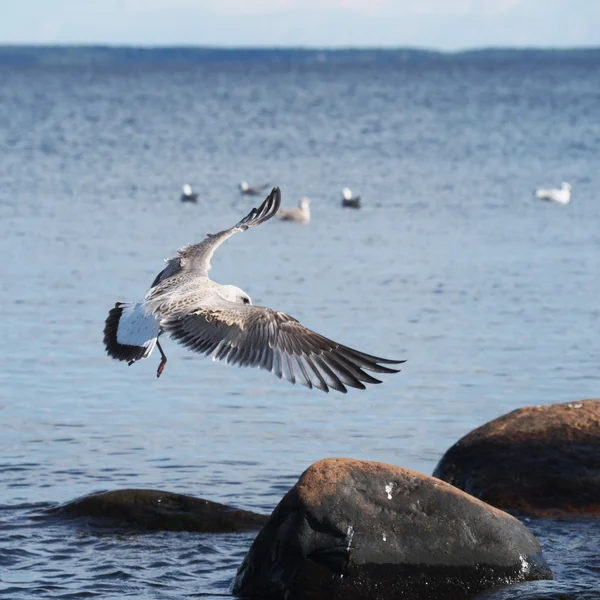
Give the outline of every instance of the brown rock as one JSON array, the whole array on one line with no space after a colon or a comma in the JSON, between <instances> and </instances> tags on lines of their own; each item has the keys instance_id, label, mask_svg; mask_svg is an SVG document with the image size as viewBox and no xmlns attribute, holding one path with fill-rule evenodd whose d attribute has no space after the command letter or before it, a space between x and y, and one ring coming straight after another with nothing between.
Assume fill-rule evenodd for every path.
<instances>
[{"instance_id":1,"label":"brown rock","mask_svg":"<svg viewBox=\"0 0 600 600\"><path fill-rule=\"evenodd\" d=\"M267 516L190 496L155 490L133 489L125 489L88 495L48 511L52 516L74 519L79 519L96 526L123 527L150 530L187 531L210 533L219 533L258 530L266 521Z\"/></svg>"},{"instance_id":2,"label":"brown rock","mask_svg":"<svg viewBox=\"0 0 600 600\"><path fill-rule=\"evenodd\" d=\"M526 527L510 515L491 507L443 482L423 474L387 464L337 458L319 461L310 467L281 501L255 540L238 572L233 592L245 598L300 600L372 600L454 599L502 584L552 577L536 539Z\"/></svg>"},{"instance_id":3,"label":"brown rock","mask_svg":"<svg viewBox=\"0 0 600 600\"><path fill-rule=\"evenodd\" d=\"M494 506L507 510L538 516L553 516L563 514L600 514L600 400L587 400L578 402L521 408L496 419L469 433L448 450L434 470L435 476Z\"/></svg>"}]
</instances>

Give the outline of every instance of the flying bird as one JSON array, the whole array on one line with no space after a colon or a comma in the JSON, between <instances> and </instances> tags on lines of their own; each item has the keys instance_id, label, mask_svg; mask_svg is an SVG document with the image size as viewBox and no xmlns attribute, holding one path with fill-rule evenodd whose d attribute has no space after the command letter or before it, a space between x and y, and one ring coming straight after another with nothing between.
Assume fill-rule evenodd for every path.
<instances>
[{"instance_id":1,"label":"flying bird","mask_svg":"<svg viewBox=\"0 0 600 600\"><path fill-rule=\"evenodd\" d=\"M569 203L571 198L571 185L567 182L562 182L561 188L540 188L536 189L535 194L538 199L554 202L565 205Z\"/></svg>"},{"instance_id":2,"label":"flying bird","mask_svg":"<svg viewBox=\"0 0 600 600\"><path fill-rule=\"evenodd\" d=\"M157 377L163 372L167 359L158 339L164 333L189 349L233 365L266 369L279 378L328 392L330 388L345 393L348 387L365 389L365 383L382 383L367 372L394 373L398 370L383 365L394 365L404 362L379 358L350 348L333 341L305 327L291 316L270 308L253 305L248 294L236 286L218 284L208 277L212 257L216 249L233 235L265 222L276 214L280 206L281 196L279 188L274 188L264 202L231 228L208 236L202 242L182 247L174 258L168 259L165 268L158 274L142 302L117 302L105 321L104 342L108 356L131 364L150 356L156 346L161 354Z\"/></svg>"}]
</instances>

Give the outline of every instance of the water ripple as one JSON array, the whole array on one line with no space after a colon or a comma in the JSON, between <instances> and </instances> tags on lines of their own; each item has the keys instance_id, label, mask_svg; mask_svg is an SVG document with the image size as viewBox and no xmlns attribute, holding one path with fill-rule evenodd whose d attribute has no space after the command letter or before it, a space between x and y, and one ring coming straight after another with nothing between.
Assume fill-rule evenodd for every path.
<instances>
[{"instance_id":1,"label":"water ripple","mask_svg":"<svg viewBox=\"0 0 600 600\"><path fill-rule=\"evenodd\" d=\"M599 223L600 65L590 63L455 64L441 63L362 65L200 65L177 68L1 68L0 105L0 253L3 258L0 298L4 349L0 379L0 557L2 598L227 598L233 575L252 539L250 535L136 534L53 524L42 517L47 508L99 490L139 487L191 494L261 512L269 512L309 463L326 456L349 456L393 463L430 473L444 451L469 430L516 407L596 397L600 376L598 369ZM325 396L284 384L257 370L241 371L213 364L167 341L168 369L157 381L153 357L130 368L104 357L101 334L106 311L118 299L139 299L166 257L182 245L237 221L252 202L237 195L236 183L244 178L281 185L285 205L294 205L302 194L312 198L313 221L307 228L276 222L231 239L214 260L214 278L244 287L255 301L283 310L335 339L377 354L408 359L402 373L363 393ZM523 598L586 600L598 588L597 523L532 521L557 580L518 590ZM571 180L574 201L565 208L533 202L532 188ZM340 190L346 184L363 197L364 210L341 211ZM198 206L180 206L179 186L188 181L201 193Z\"/></svg>"}]
</instances>

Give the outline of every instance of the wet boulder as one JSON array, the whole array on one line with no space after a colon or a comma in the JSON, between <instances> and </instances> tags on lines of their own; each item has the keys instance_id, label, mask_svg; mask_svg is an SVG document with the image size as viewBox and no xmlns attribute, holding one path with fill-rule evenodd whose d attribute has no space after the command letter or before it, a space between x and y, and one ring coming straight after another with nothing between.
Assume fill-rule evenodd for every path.
<instances>
[{"instance_id":1,"label":"wet boulder","mask_svg":"<svg viewBox=\"0 0 600 600\"><path fill-rule=\"evenodd\" d=\"M211 533L219 533L258 530L267 521L267 516L186 495L154 490L140 489L125 489L88 495L48 511L53 517L83 520L85 523L97 526L144 529L149 530L185 531Z\"/></svg>"},{"instance_id":2,"label":"wet boulder","mask_svg":"<svg viewBox=\"0 0 600 600\"><path fill-rule=\"evenodd\" d=\"M244 598L310 600L462 599L465 595L502 584L553 577L534 535L515 518L484 503L437 479L407 469L380 463L337 458L322 460L309 467L278 505L252 545L237 573L233 591Z\"/></svg>"},{"instance_id":3,"label":"wet boulder","mask_svg":"<svg viewBox=\"0 0 600 600\"><path fill-rule=\"evenodd\" d=\"M434 471L435 476L498 508L538 516L552 516L564 514L600 514L600 400L586 400L578 402L526 407L513 411L476 429L461 439L446 452Z\"/></svg>"}]
</instances>

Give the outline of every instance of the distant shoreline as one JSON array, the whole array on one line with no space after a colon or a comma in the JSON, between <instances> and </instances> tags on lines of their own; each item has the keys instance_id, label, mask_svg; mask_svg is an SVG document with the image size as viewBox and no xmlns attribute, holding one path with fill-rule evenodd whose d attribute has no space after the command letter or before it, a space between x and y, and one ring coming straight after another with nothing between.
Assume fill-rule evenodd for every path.
<instances>
[{"instance_id":1,"label":"distant shoreline","mask_svg":"<svg viewBox=\"0 0 600 600\"><path fill-rule=\"evenodd\" d=\"M474 61L485 60L498 61L521 60L553 61L562 60L588 60L600 62L600 47L562 49L556 48L485 48L456 51L443 51L410 47L402 48L260 48L256 47L240 48L190 46L163 46L59 45L0 45L0 66L90 66L172 64L196 64L225 62L254 63L283 63L306 64L310 63L393 62L464 60Z\"/></svg>"}]
</instances>

